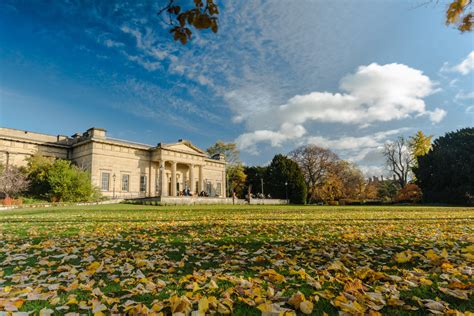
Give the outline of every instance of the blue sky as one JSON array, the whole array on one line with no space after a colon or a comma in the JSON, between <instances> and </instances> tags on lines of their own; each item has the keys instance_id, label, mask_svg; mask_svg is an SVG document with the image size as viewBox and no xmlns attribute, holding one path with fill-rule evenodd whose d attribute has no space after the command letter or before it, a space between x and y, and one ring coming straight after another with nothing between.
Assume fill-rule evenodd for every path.
<instances>
[{"instance_id":1,"label":"blue sky","mask_svg":"<svg viewBox=\"0 0 474 316\"><path fill-rule=\"evenodd\" d=\"M186 138L204 149L217 140L236 141L241 149L242 160L247 164L265 164L277 153L286 153L300 145L311 143L331 148L343 158L357 163L368 174L383 173L383 160L379 151L384 143L400 135L412 135L419 129L436 137L455 129L474 125L474 37L444 25L444 3L418 6L426 1L308 1L225 1L221 5L219 34L195 33L192 42L184 46L173 41L162 19L156 16L160 1L141 2L103 1L3 1L0 5L0 125L46 133L71 135L93 126L106 128L110 136L152 144Z\"/></svg>"}]
</instances>

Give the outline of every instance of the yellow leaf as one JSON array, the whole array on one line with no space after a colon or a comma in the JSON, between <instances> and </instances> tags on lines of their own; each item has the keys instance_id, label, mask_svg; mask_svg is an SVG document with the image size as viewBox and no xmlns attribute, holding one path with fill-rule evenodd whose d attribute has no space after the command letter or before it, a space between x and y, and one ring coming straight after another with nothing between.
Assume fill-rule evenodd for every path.
<instances>
[{"instance_id":1,"label":"yellow leaf","mask_svg":"<svg viewBox=\"0 0 474 316\"><path fill-rule=\"evenodd\" d=\"M203 297L199 300L198 305L198 309L200 313L206 313L208 311L209 307L209 302L207 298L205 297Z\"/></svg>"},{"instance_id":2,"label":"yellow leaf","mask_svg":"<svg viewBox=\"0 0 474 316\"><path fill-rule=\"evenodd\" d=\"M78 302L75 295L69 295L68 298L68 302L67 300L66 305L73 305L73 304L77 305L78 303Z\"/></svg>"},{"instance_id":3,"label":"yellow leaf","mask_svg":"<svg viewBox=\"0 0 474 316\"><path fill-rule=\"evenodd\" d=\"M436 261L440 259L440 258L436 253L434 250L431 249L429 250L425 253L425 255L430 261Z\"/></svg>"},{"instance_id":4,"label":"yellow leaf","mask_svg":"<svg viewBox=\"0 0 474 316\"><path fill-rule=\"evenodd\" d=\"M288 300L288 304L292 305L294 308L298 308L300 305L300 303L305 301L305 296L299 291L292 295L292 297Z\"/></svg>"},{"instance_id":5,"label":"yellow leaf","mask_svg":"<svg viewBox=\"0 0 474 316\"><path fill-rule=\"evenodd\" d=\"M448 257L448 253L446 249L444 248L441 253L441 257L445 259L449 258Z\"/></svg>"},{"instance_id":6,"label":"yellow leaf","mask_svg":"<svg viewBox=\"0 0 474 316\"><path fill-rule=\"evenodd\" d=\"M412 257L413 257L411 253L408 251L402 251L404 252L397 253L394 257L395 261L398 263L405 263L411 261Z\"/></svg>"},{"instance_id":7,"label":"yellow leaf","mask_svg":"<svg viewBox=\"0 0 474 316\"><path fill-rule=\"evenodd\" d=\"M219 288L217 284L214 280L211 280L208 285L209 288L212 289L217 289Z\"/></svg>"},{"instance_id":8,"label":"yellow leaf","mask_svg":"<svg viewBox=\"0 0 474 316\"><path fill-rule=\"evenodd\" d=\"M299 307L302 313L306 314L308 315L312 313L313 309L313 303L312 303L308 301L303 301L305 302L301 302Z\"/></svg>"}]
</instances>

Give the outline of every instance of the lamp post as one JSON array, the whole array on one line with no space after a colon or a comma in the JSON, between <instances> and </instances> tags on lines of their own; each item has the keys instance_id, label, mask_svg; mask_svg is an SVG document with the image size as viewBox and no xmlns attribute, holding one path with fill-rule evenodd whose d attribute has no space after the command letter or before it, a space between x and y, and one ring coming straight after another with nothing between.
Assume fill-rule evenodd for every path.
<instances>
[{"instance_id":1,"label":"lamp post","mask_svg":"<svg viewBox=\"0 0 474 316\"><path fill-rule=\"evenodd\" d=\"M285 182L285 186L286 196L287 204L289 204L288 197L288 182Z\"/></svg>"},{"instance_id":2,"label":"lamp post","mask_svg":"<svg viewBox=\"0 0 474 316\"><path fill-rule=\"evenodd\" d=\"M263 198L265 198L264 191L264 185L263 178L260 178L261 182L261 190Z\"/></svg>"},{"instance_id":3,"label":"lamp post","mask_svg":"<svg viewBox=\"0 0 474 316\"><path fill-rule=\"evenodd\" d=\"M116 174L114 173L112 177L113 179L113 199L115 199L115 188Z\"/></svg>"}]
</instances>

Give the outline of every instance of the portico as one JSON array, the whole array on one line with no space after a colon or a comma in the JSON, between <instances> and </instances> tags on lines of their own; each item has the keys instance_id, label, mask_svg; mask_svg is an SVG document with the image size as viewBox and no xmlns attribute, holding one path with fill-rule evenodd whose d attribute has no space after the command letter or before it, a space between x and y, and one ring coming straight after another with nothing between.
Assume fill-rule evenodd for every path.
<instances>
[{"instance_id":1,"label":"portico","mask_svg":"<svg viewBox=\"0 0 474 316\"><path fill-rule=\"evenodd\" d=\"M189 195L196 196L203 192L209 196L225 196L226 189L225 166L224 156L208 157L206 153L200 149L194 146L189 141L181 140L177 143L171 144L159 144L153 149L152 156L152 161L154 165L159 166L158 175L159 182L157 183L155 196L174 196Z\"/></svg>"}]
</instances>

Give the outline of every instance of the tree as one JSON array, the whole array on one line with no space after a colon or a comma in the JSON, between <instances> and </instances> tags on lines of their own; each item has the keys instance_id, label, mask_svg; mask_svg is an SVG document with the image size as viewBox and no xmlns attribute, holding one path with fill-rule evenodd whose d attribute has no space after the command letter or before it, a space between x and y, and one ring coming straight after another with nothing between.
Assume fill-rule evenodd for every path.
<instances>
[{"instance_id":1,"label":"tree","mask_svg":"<svg viewBox=\"0 0 474 316\"><path fill-rule=\"evenodd\" d=\"M166 12L168 15L168 23L171 27L170 31L173 35L175 41L179 40L184 46L192 36L191 26L199 30L211 29L215 34L218 30L218 17L219 11L218 7L214 2L214 0L194 0L194 6L184 11L181 6L176 4L175 0L169 0L167 5L158 12L158 15L162 15Z\"/></svg>"},{"instance_id":2,"label":"tree","mask_svg":"<svg viewBox=\"0 0 474 316\"><path fill-rule=\"evenodd\" d=\"M400 185L397 181L389 180L383 180L378 183L377 197L383 200L388 201L393 201L395 198L397 194L400 189Z\"/></svg>"},{"instance_id":3,"label":"tree","mask_svg":"<svg viewBox=\"0 0 474 316\"><path fill-rule=\"evenodd\" d=\"M4 194L8 198L15 198L21 193L27 190L29 183L26 177L18 167L10 166L6 168L1 168L2 170L0 174L0 193Z\"/></svg>"},{"instance_id":4,"label":"tree","mask_svg":"<svg viewBox=\"0 0 474 316\"><path fill-rule=\"evenodd\" d=\"M288 192L288 198L291 203L298 204L305 204L306 198L306 189L305 180L302 172L297 163L283 155L279 154L273 158L271 163L268 168L268 178L272 179L266 184L272 197L282 199L286 199Z\"/></svg>"},{"instance_id":5,"label":"tree","mask_svg":"<svg viewBox=\"0 0 474 316\"><path fill-rule=\"evenodd\" d=\"M217 154L223 154L228 165L232 165L241 164L240 157L240 153L237 147L236 143L226 143L220 140L206 150L210 156L213 156Z\"/></svg>"},{"instance_id":6,"label":"tree","mask_svg":"<svg viewBox=\"0 0 474 316\"><path fill-rule=\"evenodd\" d=\"M335 173L331 172L325 176L324 182L316 188L314 195L318 200L326 202L330 202L338 200L344 197L344 193L343 182L341 178Z\"/></svg>"},{"instance_id":7,"label":"tree","mask_svg":"<svg viewBox=\"0 0 474 316\"><path fill-rule=\"evenodd\" d=\"M36 197L53 201L59 201L78 202L94 200L98 198L99 194L98 190L92 186L89 175L86 171L81 170L78 166L72 165L70 161L65 160L48 158L40 156L34 156L28 159L28 166L26 170L29 179L32 185L29 193L33 196Z\"/></svg>"},{"instance_id":8,"label":"tree","mask_svg":"<svg viewBox=\"0 0 474 316\"><path fill-rule=\"evenodd\" d=\"M399 137L396 141L387 143L385 145L383 153L386 159L386 163L390 170L395 176L399 184L402 188L408 183L409 175L410 177L412 167L415 160L407 141L404 137Z\"/></svg>"},{"instance_id":9,"label":"tree","mask_svg":"<svg viewBox=\"0 0 474 316\"><path fill-rule=\"evenodd\" d=\"M49 199L49 194L51 191L51 187L48 178L49 171L52 167L54 163L54 158L41 156L42 155L35 155L27 158L27 166L26 170L30 184L29 195L42 199Z\"/></svg>"},{"instance_id":10,"label":"tree","mask_svg":"<svg viewBox=\"0 0 474 316\"><path fill-rule=\"evenodd\" d=\"M218 154L224 155L227 163L226 167L226 171L228 182L228 191L231 192L235 190L238 195L242 195L245 184L246 176L241 162L239 157L240 153L235 143L226 143L222 141L218 141L206 150L211 157Z\"/></svg>"},{"instance_id":11,"label":"tree","mask_svg":"<svg viewBox=\"0 0 474 316\"><path fill-rule=\"evenodd\" d=\"M243 196L246 182L246 177L247 177L244 171L244 167L240 164L236 164L238 165L232 165L227 168L227 176L229 183L230 187L229 190L235 192L237 196Z\"/></svg>"},{"instance_id":12,"label":"tree","mask_svg":"<svg viewBox=\"0 0 474 316\"><path fill-rule=\"evenodd\" d=\"M261 183L263 179L264 184L268 182L269 181L268 176L268 167L256 166L248 166L243 168L246 175L246 180L245 191L246 193L250 187L252 193L262 192L261 191Z\"/></svg>"},{"instance_id":13,"label":"tree","mask_svg":"<svg viewBox=\"0 0 474 316\"><path fill-rule=\"evenodd\" d=\"M474 19L474 14L471 9L472 9L472 0L452 0L448 7L446 11L446 25L452 25L456 26L456 28L462 32L468 32L472 31L473 27Z\"/></svg>"},{"instance_id":14,"label":"tree","mask_svg":"<svg viewBox=\"0 0 474 316\"><path fill-rule=\"evenodd\" d=\"M416 183L421 189L423 193L423 199L428 202L456 203L463 204L470 204L474 203L474 128L464 128L454 132L449 132L434 141L432 148L426 155L418 157L418 166L414 168L414 173L416 177Z\"/></svg>"},{"instance_id":15,"label":"tree","mask_svg":"<svg viewBox=\"0 0 474 316\"><path fill-rule=\"evenodd\" d=\"M360 198L362 194L364 189L365 181L362 171L354 164L344 160L340 160L334 164L334 172L340 180L342 184L342 197L348 199L355 199Z\"/></svg>"},{"instance_id":16,"label":"tree","mask_svg":"<svg viewBox=\"0 0 474 316\"><path fill-rule=\"evenodd\" d=\"M305 145L307 146L302 146L290 152L289 155L299 166L303 173L309 196L308 200L311 204L316 198L317 188L322 186L325 180L326 175L330 172L334 165L339 159L337 155L330 150L314 145Z\"/></svg>"},{"instance_id":17,"label":"tree","mask_svg":"<svg viewBox=\"0 0 474 316\"><path fill-rule=\"evenodd\" d=\"M409 141L408 142L410 150L416 163L417 158L424 155L428 153L431 148L432 136L433 135L427 136L421 131L418 131L414 136L410 137Z\"/></svg>"}]
</instances>

